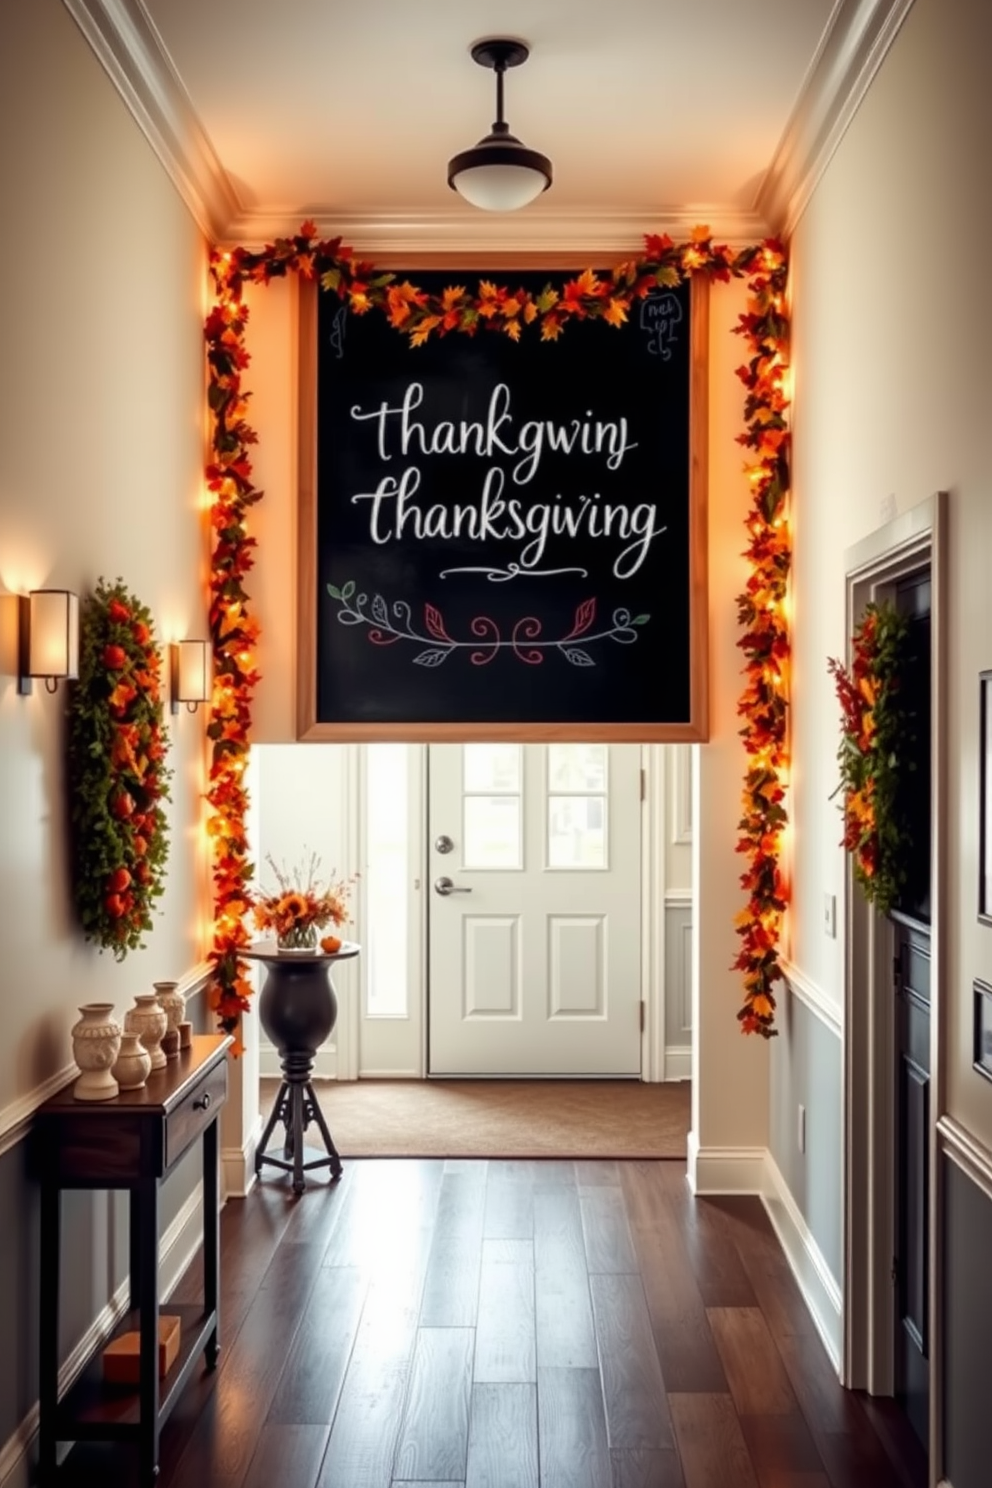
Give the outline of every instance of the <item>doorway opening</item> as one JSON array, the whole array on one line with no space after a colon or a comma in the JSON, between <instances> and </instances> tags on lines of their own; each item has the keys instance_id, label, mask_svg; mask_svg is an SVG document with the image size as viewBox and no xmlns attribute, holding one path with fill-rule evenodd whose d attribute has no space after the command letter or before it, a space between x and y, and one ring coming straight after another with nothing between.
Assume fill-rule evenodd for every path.
<instances>
[{"instance_id":1,"label":"doorway opening","mask_svg":"<svg viewBox=\"0 0 992 1488\"><path fill-rule=\"evenodd\" d=\"M940 1388L931 1368L940 1351L934 1336L940 1315L934 1305L940 1238L935 1221L935 1122L940 1109L942 864L943 844L941 803L943 775L942 556L946 497L940 492L870 536L847 556L847 613L849 634L868 603L890 598L909 618L914 654L906 678L919 720L911 824L914 846L908 879L896 910L886 919L876 914L857 889L848 865L845 1021L845 1295L844 1383L897 1398L924 1444L935 1441Z\"/></svg>"}]
</instances>

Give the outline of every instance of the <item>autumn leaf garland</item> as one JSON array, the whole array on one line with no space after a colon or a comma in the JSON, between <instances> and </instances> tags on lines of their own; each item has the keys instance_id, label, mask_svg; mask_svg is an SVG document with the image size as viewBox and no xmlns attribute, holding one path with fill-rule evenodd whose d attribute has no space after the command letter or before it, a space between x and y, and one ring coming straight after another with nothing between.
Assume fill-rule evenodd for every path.
<instances>
[{"instance_id":1,"label":"autumn leaf garland","mask_svg":"<svg viewBox=\"0 0 992 1488\"><path fill-rule=\"evenodd\" d=\"M338 239L318 240L313 222L305 222L299 233L255 250L240 248L211 255L216 301L206 321L213 448L207 475L212 498L211 627L215 658L210 785L215 920L213 1005L223 1029L234 1031L251 995L242 953L249 941L244 918L251 901L252 870L245 833L247 798L244 785L255 683L253 649L258 633L242 580L252 567L254 539L247 534L246 514L263 493L253 484L250 448L256 441L240 376L249 363L243 288L295 273L319 282L356 316L378 310L416 348L433 336L495 332L517 341L532 326L543 340L556 340L570 324L593 318L621 327L636 304L658 288L672 288L695 272L717 282L743 277L750 288L749 306L735 330L748 344L749 359L739 372L747 390L743 443L751 452L752 506L747 519L749 579L738 604L746 682L739 706L748 761L738 849L750 859L741 879L749 900L736 925L743 944L734 965L743 975L745 999L739 1016L743 1032L769 1035L773 1030L779 939L786 894L780 865L786 770L788 628L783 607L792 557L785 510L789 482L786 371L788 320L785 299L787 265L783 249L775 239L738 250L714 243L707 227L697 227L683 245L664 234L645 235L643 255L618 264L606 275L587 269L558 288L549 283L539 293L482 280L474 291L457 283L434 295L358 257Z\"/></svg>"}]
</instances>

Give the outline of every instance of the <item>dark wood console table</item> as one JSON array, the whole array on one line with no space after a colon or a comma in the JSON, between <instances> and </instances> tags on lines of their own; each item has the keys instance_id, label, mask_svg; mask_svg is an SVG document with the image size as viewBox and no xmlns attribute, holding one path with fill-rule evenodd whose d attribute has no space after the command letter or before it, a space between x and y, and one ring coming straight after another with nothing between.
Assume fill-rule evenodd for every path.
<instances>
[{"instance_id":1,"label":"dark wood console table","mask_svg":"<svg viewBox=\"0 0 992 1488\"><path fill-rule=\"evenodd\" d=\"M150 1483L158 1474L159 1432L203 1351L211 1368L219 1350L219 1218L217 1117L227 1095L227 1049L233 1040L223 1035L200 1035L163 1070L152 1072L145 1086L102 1103L74 1101L71 1085L45 1103L37 1114L41 1188L40 1449L41 1484L55 1481L57 1442L67 1440L113 1439L137 1442L142 1480ZM61 1195L63 1189L127 1189L130 1197L130 1308L117 1329L140 1331L140 1383L136 1388L104 1384L100 1356L94 1356L61 1401L58 1388L59 1352L58 1345ZM179 1355L163 1380L158 1374L158 1247L159 1185L197 1138L202 1138L204 1207L204 1296L202 1305L169 1305L168 1312L182 1318Z\"/></svg>"}]
</instances>

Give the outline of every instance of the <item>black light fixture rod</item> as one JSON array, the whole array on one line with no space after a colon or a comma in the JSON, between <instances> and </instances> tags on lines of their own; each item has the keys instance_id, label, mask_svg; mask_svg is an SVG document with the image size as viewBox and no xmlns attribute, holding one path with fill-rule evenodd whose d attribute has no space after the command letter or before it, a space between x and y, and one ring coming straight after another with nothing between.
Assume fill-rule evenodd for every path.
<instances>
[{"instance_id":1,"label":"black light fixture rod","mask_svg":"<svg viewBox=\"0 0 992 1488\"><path fill-rule=\"evenodd\" d=\"M505 59L499 58L495 64L497 88L497 116L494 126L494 131L500 131L505 128L504 113L504 79L506 67Z\"/></svg>"}]
</instances>

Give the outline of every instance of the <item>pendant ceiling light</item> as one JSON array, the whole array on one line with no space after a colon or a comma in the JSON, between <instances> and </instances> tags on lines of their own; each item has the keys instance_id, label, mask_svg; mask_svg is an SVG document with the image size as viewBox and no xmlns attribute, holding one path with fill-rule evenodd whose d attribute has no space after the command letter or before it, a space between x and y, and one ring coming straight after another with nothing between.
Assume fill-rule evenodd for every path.
<instances>
[{"instance_id":1,"label":"pendant ceiling light","mask_svg":"<svg viewBox=\"0 0 992 1488\"><path fill-rule=\"evenodd\" d=\"M552 164L546 156L526 147L511 133L503 117L503 81L506 68L521 65L529 55L528 45L518 41L494 39L480 42L472 47L471 55L478 64L495 70L497 85L497 117L491 132L470 149L455 155L448 163L448 184L474 206L491 211L512 211L525 206L550 187L552 180Z\"/></svg>"}]
</instances>

